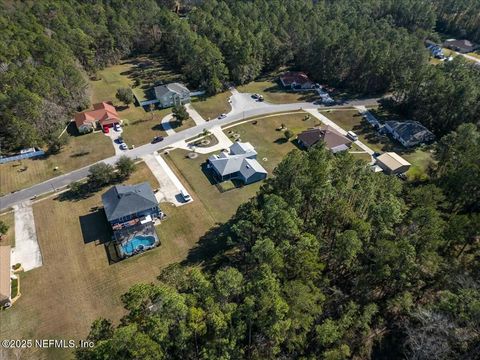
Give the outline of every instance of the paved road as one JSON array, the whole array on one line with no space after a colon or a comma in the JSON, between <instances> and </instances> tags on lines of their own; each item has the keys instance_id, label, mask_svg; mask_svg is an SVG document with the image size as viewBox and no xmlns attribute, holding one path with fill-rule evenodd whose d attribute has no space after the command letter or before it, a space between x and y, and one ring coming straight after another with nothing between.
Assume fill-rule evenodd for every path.
<instances>
[{"instance_id":1,"label":"paved road","mask_svg":"<svg viewBox=\"0 0 480 360\"><path fill-rule=\"evenodd\" d=\"M167 148L180 141L192 138L202 133L204 129L210 130L215 127L227 125L247 118L265 115L278 112L285 112L304 109L315 109L325 107L325 106L306 102L302 103L278 104L270 104L265 102L260 106L243 111L238 110L230 113L223 119L215 119L199 125L175 133L165 138L162 142L154 144L146 144L131 150L126 151L121 155L126 155L133 159L138 159L145 155ZM3 196L0 200L0 210L8 208L13 205L66 186L72 182L80 180L87 177L89 168L91 165L84 167L35 185L29 188L25 189ZM343 103L340 107L361 106L359 105L369 106L378 104L379 98L367 98L369 99L354 100ZM120 154L101 160L108 164L114 164L118 159ZM248 107L248 103L242 98L245 107Z\"/></svg>"}]
</instances>

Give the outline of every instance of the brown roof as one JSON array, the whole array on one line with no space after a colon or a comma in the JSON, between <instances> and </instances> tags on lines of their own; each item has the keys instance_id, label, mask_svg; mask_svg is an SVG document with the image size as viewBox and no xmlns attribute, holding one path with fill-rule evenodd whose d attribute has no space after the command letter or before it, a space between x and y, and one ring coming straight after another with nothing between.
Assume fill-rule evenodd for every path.
<instances>
[{"instance_id":1,"label":"brown roof","mask_svg":"<svg viewBox=\"0 0 480 360\"><path fill-rule=\"evenodd\" d=\"M289 71L280 76L280 78L284 84L284 85L289 86L293 83L300 85L308 83L312 83L312 82L307 75L303 72L295 72Z\"/></svg>"},{"instance_id":2,"label":"brown roof","mask_svg":"<svg viewBox=\"0 0 480 360\"><path fill-rule=\"evenodd\" d=\"M83 112L75 114L75 122L78 127L86 123L90 123L94 122L99 121L102 126L111 124L121 121L115 108L112 104L106 102L102 102L93 105L94 110L88 111Z\"/></svg>"},{"instance_id":3,"label":"brown roof","mask_svg":"<svg viewBox=\"0 0 480 360\"><path fill-rule=\"evenodd\" d=\"M331 149L341 145L345 145L349 146L353 142L347 138L331 127L327 125L326 127L316 128L309 129L305 131L298 135L298 140L302 142L304 146L308 148L316 144L322 140L325 144L326 148Z\"/></svg>"},{"instance_id":4,"label":"brown roof","mask_svg":"<svg viewBox=\"0 0 480 360\"><path fill-rule=\"evenodd\" d=\"M5 299L9 299L11 295L11 286L10 282L11 270L11 262L10 258L11 252L11 247L7 245L8 246L0 246L0 302Z\"/></svg>"}]
</instances>

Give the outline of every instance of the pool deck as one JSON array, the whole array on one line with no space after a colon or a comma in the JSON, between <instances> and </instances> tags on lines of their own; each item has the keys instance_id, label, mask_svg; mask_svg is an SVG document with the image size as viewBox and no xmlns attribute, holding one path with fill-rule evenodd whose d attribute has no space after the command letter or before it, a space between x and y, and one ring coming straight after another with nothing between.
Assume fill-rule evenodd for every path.
<instances>
[{"instance_id":1,"label":"pool deck","mask_svg":"<svg viewBox=\"0 0 480 360\"><path fill-rule=\"evenodd\" d=\"M160 242L155 230L153 221L145 224L141 224L126 228L120 230L114 231L114 241L117 246L118 252L122 254L122 257L126 257L133 256L138 253L126 254L123 248L124 245L130 241L136 236L151 236L155 238L155 243L144 251L157 246Z\"/></svg>"}]
</instances>

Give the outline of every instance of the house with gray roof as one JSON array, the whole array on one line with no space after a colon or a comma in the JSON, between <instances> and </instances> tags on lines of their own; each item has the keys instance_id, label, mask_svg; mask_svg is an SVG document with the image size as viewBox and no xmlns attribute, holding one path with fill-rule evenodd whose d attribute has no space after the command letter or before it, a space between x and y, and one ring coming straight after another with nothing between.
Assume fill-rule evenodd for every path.
<instances>
[{"instance_id":1,"label":"house with gray roof","mask_svg":"<svg viewBox=\"0 0 480 360\"><path fill-rule=\"evenodd\" d=\"M412 147L424 143L432 142L435 138L434 134L421 124L417 121L407 120L409 121L398 122L400 121L386 121L383 128L389 133L391 134L393 138L401 143L405 147Z\"/></svg>"},{"instance_id":2,"label":"house with gray roof","mask_svg":"<svg viewBox=\"0 0 480 360\"><path fill-rule=\"evenodd\" d=\"M164 85L157 86L154 88L155 98L158 100L159 106L163 108L172 107L177 105L189 103L191 99L190 91L187 87L180 83L172 83Z\"/></svg>"},{"instance_id":3,"label":"house with gray roof","mask_svg":"<svg viewBox=\"0 0 480 360\"><path fill-rule=\"evenodd\" d=\"M249 184L267 178L267 172L256 159L257 153L253 146L249 143L236 142L230 146L228 153L223 152L218 155L210 156L207 161L207 167L212 170L215 175L215 177L221 181L232 180L240 180L245 184Z\"/></svg>"},{"instance_id":4,"label":"house with gray roof","mask_svg":"<svg viewBox=\"0 0 480 360\"><path fill-rule=\"evenodd\" d=\"M155 220L163 215L153 192L148 182L132 185L117 185L112 187L102 195L102 200L106 217L112 228L113 232L112 241L116 249L117 254L120 258L124 258L152 248L159 244L159 240L154 227Z\"/></svg>"}]
</instances>

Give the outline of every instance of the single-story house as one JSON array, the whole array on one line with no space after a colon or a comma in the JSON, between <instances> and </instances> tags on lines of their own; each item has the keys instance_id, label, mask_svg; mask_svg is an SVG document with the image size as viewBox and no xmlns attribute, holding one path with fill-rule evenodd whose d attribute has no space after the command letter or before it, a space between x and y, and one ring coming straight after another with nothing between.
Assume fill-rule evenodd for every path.
<instances>
[{"instance_id":1,"label":"single-story house","mask_svg":"<svg viewBox=\"0 0 480 360\"><path fill-rule=\"evenodd\" d=\"M283 87L293 89L312 89L315 85L304 72L296 72L290 71L283 74L278 78Z\"/></svg>"},{"instance_id":2,"label":"single-story house","mask_svg":"<svg viewBox=\"0 0 480 360\"><path fill-rule=\"evenodd\" d=\"M218 155L210 156L207 161L207 167L211 169L220 181L231 180L235 179L241 181L245 184L249 184L267 178L267 172L256 159L257 153L252 145L249 143L236 142L230 146L228 154L223 152Z\"/></svg>"},{"instance_id":3,"label":"single-story house","mask_svg":"<svg viewBox=\"0 0 480 360\"><path fill-rule=\"evenodd\" d=\"M409 170L411 164L400 156L394 152L388 152L382 154L376 158L376 162L375 165L379 166L387 174L400 174L404 173Z\"/></svg>"},{"instance_id":4,"label":"single-story house","mask_svg":"<svg viewBox=\"0 0 480 360\"><path fill-rule=\"evenodd\" d=\"M412 147L423 143L427 143L434 140L435 138L434 134L421 124L417 121L408 120L403 122L395 121L386 121L384 125L383 129L392 135L393 138L400 142L403 146L408 147Z\"/></svg>"},{"instance_id":5,"label":"single-story house","mask_svg":"<svg viewBox=\"0 0 480 360\"><path fill-rule=\"evenodd\" d=\"M102 195L102 200L106 217L113 230L113 240L117 246L117 255L121 257L127 257L154 247L159 244L159 240L156 234L154 226L155 220L163 215L151 187L147 181L136 185L117 185L111 188Z\"/></svg>"},{"instance_id":6,"label":"single-story house","mask_svg":"<svg viewBox=\"0 0 480 360\"><path fill-rule=\"evenodd\" d=\"M0 246L0 307L9 306L11 305L11 270L11 258L10 260L11 252L11 246Z\"/></svg>"},{"instance_id":7,"label":"single-story house","mask_svg":"<svg viewBox=\"0 0 480 360\"><path fill-rule=\"evenodd\" d=\"M111 103L106 102L102 102L93 105L94 110L77 113L74 118L77 128L81 134L92 130L105 127L111 127L115 124L119 124L121 121L117 112L115 108Z\"/></svg>"},{"instance_id":8,"label":"single-story house","mask_svg":"<svg viewBox=\"0 0 480 360\"><path fill-rule=\"evenodd\" d=\"M479 45L475 44L470 41L465 39L461 40L451 39L447 39L443 44L444 47L448 48L461 53L469 53L474 51L478 49Z\"/></svg>"},{"instance_id":9,"label":"single-story house","mask_svg":"<svg viewBox=\"0 0 480 360\"><path fill-rule=\"evenodd\" d=\"M341 134L330 126L324 127L318 127L306 130L299 134L297 138L298 143L302 146L307 149L318 144L323 142L326 148L335 153L347 150L351 147L352 141L345 136Z\"/></svg>"},{"instance_id":10,"label":"single-story house","mask_svg":"<svg viewBox=\"0 0 480 360\"><path fill-rule=\"evenodd\" d=\"M164 85L154 87L155 97L158 101L160 107L164 108L176 106L176 105L189 103L191 99L190 91L187 87L180 83L172 83Z\"/></svg>"}]
</instances>

